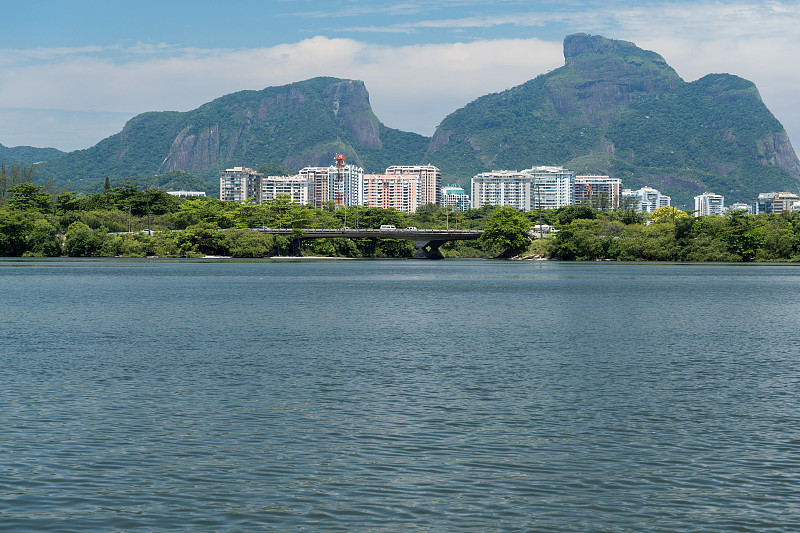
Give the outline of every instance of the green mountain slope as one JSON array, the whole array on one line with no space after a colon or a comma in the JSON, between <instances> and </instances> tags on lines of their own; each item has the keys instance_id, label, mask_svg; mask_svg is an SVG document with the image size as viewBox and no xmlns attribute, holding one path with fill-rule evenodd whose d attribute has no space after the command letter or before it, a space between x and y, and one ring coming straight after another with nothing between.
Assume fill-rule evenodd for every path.
<instances>
[{"instance_id":1,"label":"green mountain slope","mask_svg":"<svg viewBox=\"0 0 800 533\"><path fill-rule=\"evenodd\" d=\"M481 97L447 117L436 130L428 149L428 158L443 169L446 179L457 179L466 185L464 177L492 169L521 169L539 165L563 165L580 173L603 173L622 178L625 186L653 185L672 195L678 205L691 205L691 198L706 189L726 196L728 202L749 200L759 192L775 190L799 190L800 165L783 128L763 103L753 83L731 75L710 75L686 84L658 54L640 49L631 43L580 34L564 39L565 66L506 91Z\"/></svg>"},{"instance_id":2,"label":"green mountain slope","mask_svg":"<svg viewBox=\"0 0 800 533\"><path fill-rule=\"evenodd\" d=\"M19 146L11 148L4 146L0 143L0 164L6 165L23 164L29 164L52 160L64 155L64 152L53 148L38 148L27 146Z\"/></svg>"},{"instance_id":3,"label":"green mountain slope","mask_svg":"<svg viewBox=\"0 0 800 533\"><path fill-rule=\"evenodd\" d=\"M372 112L364 82L331 78L317 78L280 87L272 87L259 91L242 91L221 97L189 112L144 113L130 120L120 133L107 138L89 149L73 152L41 166L40 173L74 185L79 178L87 184L94 184L106 177L147 176L181 170L205 178L211 190L218 186L218 171L233 166L256 166L267 163L278 163L295 170L309 165L330 165L335 153L341 150L347 155L348 161L370 168L384 169L388 161L420 161L429 140L419 135L386 128Z\"/></svg>"}]
</instances>

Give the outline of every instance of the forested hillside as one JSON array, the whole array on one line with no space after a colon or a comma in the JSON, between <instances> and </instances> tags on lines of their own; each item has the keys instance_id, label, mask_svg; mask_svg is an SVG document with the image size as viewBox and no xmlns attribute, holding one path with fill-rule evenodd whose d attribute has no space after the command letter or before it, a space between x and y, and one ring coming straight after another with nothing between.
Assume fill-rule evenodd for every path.
<instances>
[{"instance_id":1,"label":"forested hillside","mask_svg":"<svg viewBox=\"0 0 800 533\"><path fill-rule=\"evenodd\" d=\"M259 91L244 91L224 96L188 112L156 112L139 115L130 120L120 133L103 140L92 148L71 153L40 166L40 175L55 177L58 183L84 187L99 183L106 178L140 177L180 170L201 177L210 193L218 188L218 171L233 166L257 167L263 164L280 164L294 171L309 165L330 165L337 151L343 151L350 162L369 168L382 169L396 161L419 161L429 140L422 136L385 127L372 112L363 82L330 78L316 78L280 87L272 87Z\"/></svg>"}]
</instances>

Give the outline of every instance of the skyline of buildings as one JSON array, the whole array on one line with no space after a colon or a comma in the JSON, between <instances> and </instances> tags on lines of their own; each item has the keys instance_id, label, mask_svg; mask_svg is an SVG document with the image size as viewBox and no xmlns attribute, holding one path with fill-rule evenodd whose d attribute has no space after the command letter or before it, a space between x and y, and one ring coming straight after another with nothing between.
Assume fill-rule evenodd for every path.
<instances>
[{"instance_id":1,"label":"skyline of buildings","mask_svg":"<svg viewBox=\"0 0 800 533\"><path fill-rule=\"evenodd\" d=\"M622 202L628 199L634 203L637 211L651 213L657 209L671 206L671 197L661 194L658 190L651 187L643 187L635 191L628 189L624 189L621 193Z\"/></svg>"},{"instance_id":2,"label":"skyline of buildings","mask_svg":"<svg viewBox=\"0 0 800 533\"><path fill-rule=\"evenodd\" d=\"M524 211L559 208L569 205L586 205L602 210L623 208L648 213L671 205L671 198L652 187L643 187L637 190L622 189L622 179L601 175L579 175L563 167L537 166L522 170L495 170L478 174L471 179L471 195L458 185L441 186L441 171L433 165L391 165L381 174L365 174L361 167L349 165L322 167L305 167L293 176L267 176L247 167L234 167L220 172L220 200L227 201L262 203L286 194L291 202L307 204L319 209L334 205L390 208L413 214L421 205L434 204L464 211L488 205L511 206ZM730 210L743 210L755 214L800 211L800 195L788 192L760 193L751 205L739 202L726 209L724 196L709 192L694 197L694 216L723 215ZM194 196L184 191L173 191L175 195Z\"/></svg>"}]
</instances>

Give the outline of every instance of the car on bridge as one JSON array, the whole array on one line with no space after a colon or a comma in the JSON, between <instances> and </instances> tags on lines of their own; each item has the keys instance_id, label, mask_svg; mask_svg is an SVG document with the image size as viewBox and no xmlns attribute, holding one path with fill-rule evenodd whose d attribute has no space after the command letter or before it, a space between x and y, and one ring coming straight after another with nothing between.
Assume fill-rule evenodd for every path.
<instances>
[{"instance_id":1,"label":"car on bridge","mask_svg":"<svg viewBox=\"0 0 800 533\"><path fill-rule=\"evenodd\" d=\"M385 225L381 225L379 229L382 231L390 231L398 229L393 225L389 225L383 224Z\"/></svg>"}]
</instances>

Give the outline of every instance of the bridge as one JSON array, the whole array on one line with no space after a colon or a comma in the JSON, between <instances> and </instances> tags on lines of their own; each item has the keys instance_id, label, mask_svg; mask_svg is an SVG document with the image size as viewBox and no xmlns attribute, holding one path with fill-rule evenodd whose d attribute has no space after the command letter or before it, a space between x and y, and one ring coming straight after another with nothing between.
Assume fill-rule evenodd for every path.
<instances>
[{"instance_id":1,"label":"bridge","mask_svg":"<svg viewBox=\"0 0 800 533\"><path fill-rule=\"evenodd\" d=\"M392 239L409 240L417 246L417 250L413 257L419 259L443 259L444 257L439 249L441 245L449 241L460 240L477 240L483 234L483 230L456 230L420 229L411 228L401 229L355 229L351 228L325 229L304 228L296 229L279 229L263 227L255 227L256 231L293 238L293 248L300 256L300 241L308 239L335 238L363 239L367 238L378 239ZM299 236L295 235L298 231L303 233Z\"/></svg>"}]
</instances>

